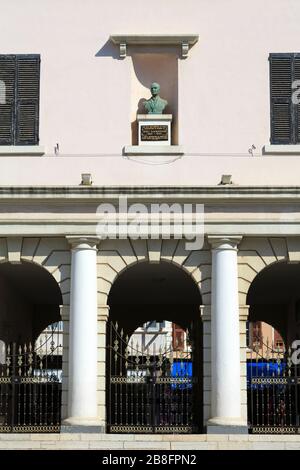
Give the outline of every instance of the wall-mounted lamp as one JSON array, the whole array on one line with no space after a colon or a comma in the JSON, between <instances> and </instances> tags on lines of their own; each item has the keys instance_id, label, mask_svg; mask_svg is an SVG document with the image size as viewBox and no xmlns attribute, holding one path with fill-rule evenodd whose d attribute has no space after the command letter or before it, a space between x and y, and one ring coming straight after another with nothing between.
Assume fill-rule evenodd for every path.
<instances>
[{"instance_id":1,"label":"wall-mounted lamp","mask_svg":"<svg viewBox=\"0 0 300 470\"><path fill-rule=\"evenodd\" d=\"M248 153L252 155L253 157L254 151L255 149L256 151L256 147L253 143L252 146L248 149Z\"/></svg>"},{"instance_id":2,"label":"wall-mounted lamp","mask_svg":"<svg viewBox=\"0 0 300 470\"><path fill-rule=\"evenodd\" d=\"M85 185L88 186L92 185L92 177L90 173L83 173L85 174L81 174L81 185Z\"/></svg>"},{"instance_id":3,"label":"wall-mounted lamp","mask_svg":"<svg viewBox=\"0 0 300 470\"><path fill-rule=\"evenodd\" d=\"M222 175L221 180L220 185L226 185L233 184L232 179L232 175Z\"/></svg>"}]
</instances>

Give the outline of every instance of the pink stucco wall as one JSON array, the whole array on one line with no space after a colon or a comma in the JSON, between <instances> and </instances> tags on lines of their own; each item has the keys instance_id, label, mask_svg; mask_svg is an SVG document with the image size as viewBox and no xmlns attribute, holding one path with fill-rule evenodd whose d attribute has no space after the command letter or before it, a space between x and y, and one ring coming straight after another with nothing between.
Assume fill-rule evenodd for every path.
<instances>
[{"instance_id":1,"label":"pink stucco wall","mask_svg":"<svg viewBox=\"0 0 300 470\"><path fill-rule=\"evenodd\" d=\"M76 157L18 157L0 158L0 185L76 185L81 183L81 173L91 173L94 185L128 185L132 186L147 185L167 185L171 186L182 185L215 185L220 183L222 174L232 174L234 184L241 185L299 185L300 163L300 157L209 157L193 157L185 156L181 159L171 164L153 165L138 163L136 157L134 162L120 156L110 157L90 157L84 155Z\"/></svg>"},{"instance_id":2,"label":"pink stucco wall","mask_svg":"<svg viewBox=\"0 0 300 470\"><path fill-rule=\"evenodd\" d=\"M299 52L300 0L253 0L249 1L231 0L152 0L109 1L89 0L0 0L1 27L0 32L0 53L41 53L41 89L40 144L46 146L48 157L36 157L32 159L21 157L0 157L0 184L76 184L80 182L80 173L91 171L96 184L217 184L222 173L231 173L239 184L300 184L297 178L300 157L247 157L248 149L254 144L259 154L263 146L269 142L269 71L268 56L270 52ZM191 50L188 60L178 60L178 103L178 140L188 154L195 154L168 165L151 166L128 161L121 157L123 146L131 144L131 122L135 96L132 85L136 80L132 56L119 61L117 48L107 42L111 33L199 33L199 41ZM57 157L51 156L58 141L61 155ZM159 70L153 70L153 78L160 74ZM63 158L64 154L81 156Z\"/></svg>"}]
</instances>

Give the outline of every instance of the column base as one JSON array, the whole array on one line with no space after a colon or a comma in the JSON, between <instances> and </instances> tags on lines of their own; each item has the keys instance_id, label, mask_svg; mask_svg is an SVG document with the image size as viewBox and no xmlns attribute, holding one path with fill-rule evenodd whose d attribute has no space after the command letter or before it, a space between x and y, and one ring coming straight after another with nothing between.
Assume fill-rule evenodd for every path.
<instances>
[{"instance_id":1,"label":"column base","mask_svg":"<svg viewBox=\"0 0 300 470\"><path fill-rule=\"evenodd\" d=\"M66 419L62 422L61 429L61 433L105 433L105 424L100 419L90 418L83 418L71 417Z\"/></svg>"},{"instance_id":2,"label":"column base","mask_svg":"<svg viewBox=\"0 0 300 470\"><path fill-rule=\"evenodd\" d=\"M220 418L217 417L209 419L207 422L206 429L207 434L248 434L248 427L247 423L243 420L238 418Z\"/></svg>"}]
</instances>

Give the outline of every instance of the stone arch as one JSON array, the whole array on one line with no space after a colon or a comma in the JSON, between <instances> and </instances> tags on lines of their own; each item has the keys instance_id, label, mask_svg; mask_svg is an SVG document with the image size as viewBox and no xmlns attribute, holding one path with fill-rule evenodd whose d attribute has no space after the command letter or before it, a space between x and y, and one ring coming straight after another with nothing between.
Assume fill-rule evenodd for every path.
<instances>
[{"instance_id":1,"label":"stone arch","mask_svg":"<svg viewBox=\"0 0 300 470\"><path fill-rule=\"evenodd\" d=\"M294 262L300 262L300 237L245 237L239 245L238 258L239 292L239 301L240 305L246 305L247 301L247 296L252 282L260 272L268 266L281 261Z\"/></svg>"},{"instance_id":2,"label":"stone arch","mask_svg":"<svg viewBox=\"0 0 300 470\"><path fill-rule=\"evenodd\" d=\"M164 315L160 320L176 321L185 323L186 318L181 316L183 306L188 307L189 311L192 311L195 318L199 315L199 307L202 303L201 293L199 289L199 286L187 272L173 263L162 261L158 264L146 261L138 263L132 264L121 273L115 280L109 293L108 300L110 308L110 317L119 321L118 318L114 318L113 313L119 314L120 307L125 305L130 308L130 312L134 312L137 308L138 315L132 317L134 329L141 325L139 322L143 319L142 324L153 319L153 305L155 305L155 310L157 317ZM126 325L129 326L130 320L126 315ZM166 307L172 308L169 311ZM143 309L143 315L140 313Z\"/></svg>"},{"instance_id":3,"label":"stone arch","mask_svg":"<svg viewBox=\"0 0 300 470\"><path fill-rule=\"evenodd\" d=\"M54 278L58 284L61 291L64 305L69 305L70 301L70 284L71 258L70 249L67 240L62 237L8 237L4 238L0 238L0 262L20 263L24 261L33 263L47 270Z\"/></svg>"},{"instance_id":4,"label":"stone arch","mask_svg":"<svg viewBox=\"0 0 300 470\"><path fill-rule=\"evenodd\" d=\"M247 304L247 297L251 286L256 277L265 269L282 261L291 262L300 261L300 237L244 237L238 247L238 283L239 297L240 319L241 349L241 357L243 358L242 367L242 384L241 388L242 394L242 399L243 415L247 418L247 377L246 364L247 360L246 329L246 320L251 319L252 310Z\"/></svg>"},{"instance_id":5,"label":"stone arch","mask_svg":"<svg viewBox=\"0 0 300 470\"><path fill-rule=\"evenodd\" d=\"M156 262L151 262L147 259L129 264L116 276L108 297L109 310L107 342L108 350L112 351L112 345L117 348L118 360L118 365L124 374L131 373L131 369L124 356L130 338L137 328L141 327L145 334L145 325L148 321L163 322L160 332L160 338L166 338L167 334L169 342L167 354L165 339L162 340L162 354L168 355L172 349L172 356L177 360L175 340L179 324L191 340L191 348L189 356L185 351L186 360L190 363L196 380L192 387L193 403L197 402L193 414L193 428L201 432L203 428L203 409L204 405L203 374L203 326L200 314L200 306L202 302L199 285L186 269L182 269L180 264L161 259ZM116 375L116 368L115 356L106 355L106 391L114 396L110 378L111 374ZM153 355L152 361L156 362L156 356L150 346L146 349L146 343L142 340L136 348L144 358L147 349L148 358ZM113 403L114 398L106 401L109 430L112 425L117 423L112 416ZM116 346L114 333L118 330L121 334ZM141 406L145 408L146 404L144 400ZM154 336L149 342L155 341ZM155 416L157 421L157 409Z\"/></svg>"},{"instance_id":6,"label":"stone arch","mask_svg":"<svg viewBox=\"0 0 300 470\"><path fill-rule=\"evenodd\" d=\"M169 262L179 267L189 274L197 285L201 293L203 305L210 305L211 287L211 252L208 244L205 244L202 250L192 251L185 249L185 239L178 240L172 239L165 240L161 239L157 240L135 240L125 239L123 240L105 240L100 245L98 253L98 304L103 306L107 305L107 301L110 290L113 284L120 275L129 267L141 262L159 263L161 261Z\"/></svg>"},{"instance_id":7,"label":"stone arch","mask_svg":"<svg viewBox=\"0 0 300 470\"><path fill-rule=\"evenodd\" d=\"M20 263L0 262L1 321L1 331L4 335L7 341L22 344L30 342L34 342L39 333L45 329L52 322L60 321L60 307L62 304L62 296L60 288L53 276L45 269L36 263L22 260Z\"/></svg>"},{"instance_id":8,"label":"stone arch","mask_svg":"<svg viewBox=\"0 0 300 470\"><path fill-rule=\"evenodd\" d=\"M300 338L300 331L298 322L300 299L299 289L300 279L300 263L290 263L283 259L274 263L271 263L258 273L252 282L247 297L247 304L250 306L249 311L249 321L261 321L270 324L273 328L279 332L285 343L289 344L295 339Z\"/></svg>"},{"instance_id":9,"label":"stone arch","mask_svg":"<svg viewBox=\"0 0 300 470\"><path fill-rule=\"evenodd\" d=\"M68 328L69 318L70 290L71 268L71 252L69 244L65 237L22 237L14 236L12 237L0 237L0 263L8 262L13 263L29 262L41 267L47 271L54 278L58 285L62 295L61 316L64 323L63 342L63 373L64 381L62 395L62 416L67 417L68 352L69 342Z\"/></svg>"}]
</instances>

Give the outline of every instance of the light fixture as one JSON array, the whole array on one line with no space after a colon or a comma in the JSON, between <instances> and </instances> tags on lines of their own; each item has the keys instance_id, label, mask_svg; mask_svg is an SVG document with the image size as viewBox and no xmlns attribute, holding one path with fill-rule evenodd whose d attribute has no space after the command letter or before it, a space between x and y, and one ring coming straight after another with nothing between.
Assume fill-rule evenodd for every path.
<instances>
[{"instance_id":1,"label":"light fixture","mask_svg":"<svg viewBox=\"0 0 300 470\"><path fill-rule=\"evenodd\" d=\"M85 173L81 174L81 185L85 185L88 186L92 185L92 177L90 173Z\"/></svg>"},{"instance_id":2,"label":"light fixture","mask_svg":"<svg viewBox=\"0 0 300 470\"><path fill-rule=\"evenodd\" d=\"M254 151L255 149L256 151L256 147L253 143L252 146L248 149L248 153L252 155L253 157Z\"/></svg>"},{"instance_id":3,"label":"light fixture","mask_svg":"<svg viewBox=\"0 0 300 470\"><path fill-rule=\"evenodd\" d=\"M221 180L220 185L226 185L233 184L232 181L232 175L222 175Z\"/></svg>"}]
</instances>

